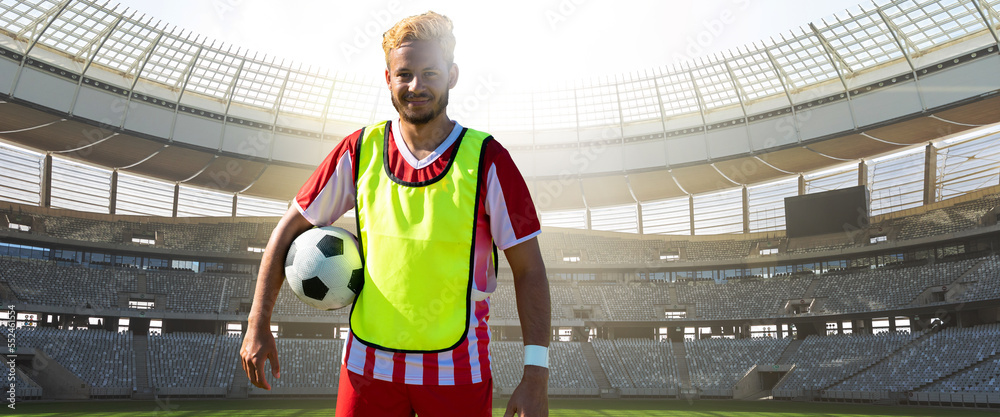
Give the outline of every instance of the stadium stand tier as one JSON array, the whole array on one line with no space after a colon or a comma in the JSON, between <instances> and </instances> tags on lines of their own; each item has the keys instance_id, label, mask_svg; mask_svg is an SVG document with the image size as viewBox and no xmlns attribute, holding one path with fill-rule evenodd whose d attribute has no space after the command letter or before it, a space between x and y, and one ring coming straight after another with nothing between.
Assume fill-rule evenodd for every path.
<instances>
[{"instance_id":1,"label":"stadium stand tier","mask_svg":"<svg viewBox=\"0 0 1000 417\"><path fill-rule=\"evenodd\" d=\"M777 390L798 390L823 389L842 379L854 374L864 368L876 363L919 336L919 333L881 333L877 334L854 334L819 336L814 335L807 337L788 361L797 367L774 388Z\"/></svg>"},{"instance_id":2,"label":"stadium stand tier","mask_svg":"<svg viewBox=\"0 0 1000 417\"><path fill-rule=\"evenodd\" d=\"M624 338L626 339L609 340L595 339L592 343L600 359L602 367L607 375L612 387L619 388L678 388L680 384L671 343L646 339Z\"/></svg>"},{"instance_id":3,"label":"stadium stand tier","mask_svg":"<svg viewBox=\"0 0 1000 417\"><path fill-rule=\"evenodd\" d=\"M980 267L966 275L961 279L962 289L957 298L963 301L970 301L986 299L1000 299L1000 256L992 255L987 257Z\"/></svg>"},{"instance_id":4,"label":"stadium stand tier","mask_svg":"<svg viewBox=\"0 0 1000 417\"><path fill-rule=\"evenodd\" d=\"M688 311L687 319L722 320L755 319L796 316L802 314L787 307L806 299L815 300L809 315L831 315L892 310L931 305L1000 299L1000 255L966 258L944 258L930 265L925 259L912 266L888 265L874 269L870 267L769 278L737 278L724 281L705 281L569 282L551 279L552 320L571 320L577 311L585 311L591 319L610 321L669 321L664 311ZM185 313L241 313L250 303L257 278L248 274L197 273L190 271L139 270L132 268L97 268L31 259L0 257L0 289L4 283L11 293L0 292L0 297L36 305L128 309L128 300L158 300L154 310ZM300 302L288 288L280 291L274 314L282 316L344 318L351 310L317 311ZM518 320L514 287L510 282L501 280L491 298L491 318ZM46 278L53 285L37 286L39 276ZM138 291L140 281L145 283L145 292ZM928 293L939 293L940 298L928 297ZM951 291L946 291L954 282L959 285Z\"/></svg>"},{"instance_id":5,"label":"stadium stand tier","mask_svg":"<svg viewBox=\"0 0 1000 417\"><path fill-rule=\"evenodd\" d=\"M549 360L550 364L549 387L563 389L597 389L598 385L587 365L579 342L563 342L550 344ZM523 344L519 342L490 342L490 353L493 366L494 385L500 388L515 388L520 381L524 367Z\"/></svg>"},{"instance_id":6,"label":"stadium stand tier","mask_svg":"<svg viewBox=\"0 0 1000 417\"><path fill-rule=\"evenodd\" d=\"M788 300L803 298L812 280L807 277L794 278L782 277L767 279L748 279L734 280L721 284L713 282L690 282L676 286L680 303L696 305L696 317L707 318L738 318L771 317L783 314L783 308Z\"/></svg>"},{"instance_id":7,"label":"stadium stand tier","mask_svg":"<svg viewBox=\"0 0 1000 417\"><path fill-rule=\"evenodd\" d=\"M775 364L791 339L757 338L735 340L719 339L709 339L685 341L687 366L691 373L691 381L693 386L700 389L717 391L731 388L756 364Z\"/></svg>"},{"instance_id":8,"label":"stadium stand tier","mask_svg":"<svg viewBox=\"0 0 1000 417\"><path fill-rule=\"evenodd\" d=\"M1000 350L1000 323L966 328L948 328L918 340L898 350L886 360L880 362L858 374L829 388L829 390L852 391L888 390L896 392L912 391L936 382L971 366L997 355Z\"/></svg>"},{"instance_id":9,"label":"stadium stand tier","mask_svg":"<svg viewBox=\"0 0 1000 417\"><path fill-rule=\"evenodd\" d=\"M1000 391L1000 358L994 358L982 362L970 367L964 371L949 376L920 389L921 391L932 392L978 392L987 393Z\"/></svg>"},{"instance_id":10,"label":"stadium stand tier","mask_svg":"<svg viewBox=\"0 0 1000 417\"><path fill-rule=\"evenodd\" d=\"M281 378L268 378L273 388L330 388L332 393L338 388L344 341L339 339L300 339L278 338L275 343L281 355ZM264 374L271 376L271 365L269 361L264 367ZM247 387L251 386L248 380Z\"/></svg>"},{"instance_id":11,"label":"stadium stand tier","mask_svg":"<svg viewBox=\"0 0 1000 417\"><path fill-rule=\"evenodd\" d=\"M817 313L832 314L890 309L911 304L917 296L929 288L946 286L955 281L982 259L969 259L957 261L898 268L890 267L845 274L835 274L821 279L819 284L815 289L814 296L824 298L825 302L817 308Z\"/></svg>"},{"instance_id":12,"label":"stadium stand tier","mask_svg":"<svg viewBox=\"0 0 1000 417\"><path fill-rule=\"evenodd\" d=\"M646 69L526 93L501 93L462 124L490 126L518 162L546 226L538 239L549 277L552 306L549 393L567 396L730 397L1000 407L1000 173L1000 80L997 76L1000 0L895 0L868 4L771 39L678 66ZM0 300L21 310L0 331L22 347L12 382L24 399L56 395L38 358L48 357L93 397L233 397L331 395L337 388L349 310L318 311L304 305L286 288L279 293L273 316L283 371L270 393L249 385L237 359L262 251L295 191L337 139L359 126L394 115L366 81L348 74L295 67L221 47L93 0L0 0L0 234ZM523 346L511 266L499 256L498 285L490 301L492 373L497 395L510 395L523 371ZM864 185L869 211L835 233L810 237L787 233L782 199ZM611 144L597 163L573 168L576 152ZM265 152L245 152L238 141L259 136L274 140ZM80 147L80 131L111 130L107 138ZM241 167L219 182L216 170L232 163ZM545 194L571 168L569 185ZM109 109L124 97L130 105L124 114ZM343 218L334 225L355 231L354 219Z\"/></svg>"},{"instance_id":13,"label":"stadium stand tier","mask_svg":"<svg viewBox=\"0 0 1000 417\"><path fill-rule=\"evenodd\" d=\"M228 387L236 370L240 368L236 356L242 341L241 337L235 336L198 333L179 332L168 334L150 334L148 340L147 361L149 368L149 386L162 388L187 387Z\"/></svg>"},{"instance_id":14,"label":"stadium stand tier","mask_svg":"<svg viewBox=\"0 0 1000 417\"><path fill-rule=\"evenodd\" d=\"M925 209L875 216L868 229L855 231L850 242L826 243L821 239L789 246L782 230L767 234L688 238L676 236L637 236L607 232L580 232L563 229L548 229L538 237L546 264L565 266L579 264L640 265L653 266L670 264L660 256L670 253L678 254L676 260L688 262L734 260L761 257L757 249L772 246L785 249L779 253L809 253L838 252L850 248L862 248L868 245L867 236L889 235L893 241L900 242L975 230L996 223L987 216L1000 202L1000 194L960 196ZM0 206L0 213L31 220L33 230L27 233L48 236L69 241L112 244L127 247L148 247L201 253L246 254L249 247L263 247L277 222L277 218L187 218L181 219L129 216L112 216L63 210L53 211L25 205L7 203ZM352 219L340 219L334 225L353 231L356 227ZM153 244L133 242L132 237L154 240ZM578 256L580 261L566 261L570 254Z\"/></svg>"},{"instance_id":15,"label":"stadium stand tier","mask_svg":"<svg viewBox=\"0 0 1000 417\"><path fill-rule=\"evenodd\" d=\"M119 292L136 292L137 271L129 269L96 269L77 266L59 266L55 262L15 258L16 259L0 258L0 281L5 282L21 301L35 304L50 305L95 306L110 307L119 305L116 298ZM40 278L44 278L46 285L38 286Z\"/></svg>"},{"instance_id":16,"label":"stadium stand tier","mask_svg":"<svg viewBox=\"0 0 1000 417\"><path fill-rule=\"evenodd\" d=\"M809 336L795 349L789 339L760 338L734 339L717 338L685 341L686 363L692 387L699 392L725 396L732 394L734 385L756 365L795 365L774 388L775 397L791 398L818 391L832 398L851 392L1000 393L1000 324L990 324L964 328L952 327L926 332ZM180 332L149 335L147 354L148 386L168 394L182 389L217 388L226 393L236 381L253 390L246 380L237 378L241 370L236 356L241 340L239 336ZM16 330L22 345L46 352L90 386L135 389L135 361L131 335L100 330L69 330L23 327ZM611 390L627 393L645 387L660 396L675 395L682 390L682 378L674 360L673 343L644 339L626 338L613 340L595 339L591 342ZM278 337L277 344L282 356L282 378L268 380L280 395L331 395L337 388L343 339L306 339ZM549 389L568 395L596 395L600 387L587 363L581 342L551 342ZM508 393L519 383L523 360L522 343L497 341L491 344L494 383L499 391ZM25 374L18 374L15 384L26 393L41 395L41 388ZM782 360L790 347L795 352ZM268 364L264 373L271 375ZM269 394L255 390L256 395Z\"/></svg>"},{"instance_id":17,"label":"stadium stand tier","mask_svg":"<svg viewBox=\"0 0 1000 417\"><path fill-rule=\"evenodd\" d=\"M118 333L101 330L86 329L82 330L62 330L51 328L22 327L15 330L19 348L28 347L43 351L90 386L134 389L136 385L135 376L135 353L132 346L132 334L126 332Z\"/></svg>"}]
</instances>

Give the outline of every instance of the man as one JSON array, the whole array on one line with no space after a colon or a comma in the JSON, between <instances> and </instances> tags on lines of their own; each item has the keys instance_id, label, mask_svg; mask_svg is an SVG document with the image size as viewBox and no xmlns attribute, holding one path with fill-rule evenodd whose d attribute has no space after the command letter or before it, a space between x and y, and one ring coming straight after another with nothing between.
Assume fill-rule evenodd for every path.
<instances>
[{"instance_id":1,"label":"man","mask_svg":"<svg viewBox=\"0 0 1000 417\"><path fill-rule=\"evenodd\" d=\"M547 416L548 344L550 337L550 302L545 271L536 238L541 229L526 186L508 152L488 134L463 127L447 117L448 92L457 84L459 70L452 60L455 43L450 19L432 12L404 19L384 34L385 76L399 119L368 126L348 136L333 150L305 184L273 232L263 256L248 328L241 351L241 361L253 385L270 390L262 369L270 359L274 378L281 377L277 351L268 325L281 283L283 260L292 240L308 228L330 224L353 207L357 218L360 243L365 264L365 283L352 308L337 401L337 416L491 416L492 382L489 359L488 296L496 289L495 247L504 251L512 270L525 347L524 376L509 401L506 416Z\"/></svg>"}]
</instances>

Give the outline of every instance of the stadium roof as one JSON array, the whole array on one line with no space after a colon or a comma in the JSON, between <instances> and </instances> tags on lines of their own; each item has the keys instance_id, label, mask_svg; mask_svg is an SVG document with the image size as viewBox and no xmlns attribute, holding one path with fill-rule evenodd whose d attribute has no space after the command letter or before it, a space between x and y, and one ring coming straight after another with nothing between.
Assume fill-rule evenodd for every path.
<instances>
[{"instance_id":1,"label":"stadium roof","mask_svg":"<svg viewBox=\"0 0 1000 417\"><path fill-rule=\"evenodd\" d=\"M697 196L793 178L948 137L966 130L1000 121L1000 54L1000 0L895 1L861 8L857 13L812 23L770 39L684 63L568 83L540 90L509 92L454 100L451 110L466 124L492 131L511 150L543 211L590 210ZM0 1L0 86L9 86L0 120L0 134L6 140L103 167L202 188L286 201L338 139L364 124L395 116L379 81L329 70L287 65L275 59L250 55L240 47L216 45L165 24L92 1Z\"/></svg>"}]
</instances>

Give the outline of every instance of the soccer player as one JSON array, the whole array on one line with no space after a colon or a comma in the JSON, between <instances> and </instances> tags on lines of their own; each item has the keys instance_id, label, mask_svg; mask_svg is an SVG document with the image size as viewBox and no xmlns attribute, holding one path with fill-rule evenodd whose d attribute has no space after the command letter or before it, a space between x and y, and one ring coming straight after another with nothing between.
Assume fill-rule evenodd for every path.
<instances>
[{"instance_id":1,"label":"soccer player","mask_svg":"<svg viewBox=\"0 0 1000 417\"><path fill-rule=\"evenodd\" d=\"M273 377L280 378L278 355L269 322L282 280L283 259L293 239L308 228L331 224L349 210L355 209L365 270L364 286L353 306L341 370L337 406L337 416L491 416L493 390L489 356L489 296L496 288L496 247L504 251L512 270L525 348L523 375L508 404L506 416L547 416L548 347L550 336L550 301L545 270L537 242L540 225L526 185L507 151L488 134L466 127L447 116L448 94L458 81L459 71L453 56L455 42L450 19L432 12L403 19L384 34L383 45L386 61L385 80L399 118L364 127L341 141L300 189L292 205L272 233L263 256L246 334L240 354L244 368L253 385L270 390L262 367L270 359Z\"/></svg>"}]
</instances>

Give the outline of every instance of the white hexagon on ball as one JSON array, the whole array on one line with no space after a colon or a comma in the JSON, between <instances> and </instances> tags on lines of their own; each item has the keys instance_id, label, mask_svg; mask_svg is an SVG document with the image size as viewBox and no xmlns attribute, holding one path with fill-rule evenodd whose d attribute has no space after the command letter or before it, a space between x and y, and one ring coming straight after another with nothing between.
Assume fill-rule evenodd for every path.
<instances>
[{"instance_id":1,"label":"white hexagon on ball","mask_svg":"<svg viewBox=\"0 0 1000 417\"><path fill-rule=\"evenodd\" d=\"M309 306L322 310L335 310L351 305L364 284L363 267L357 240L354 235L342 228L331 226L308 229L293 240L285 260L285 271L286 281L297 297Z\"/></svg>"}]
</instances>

